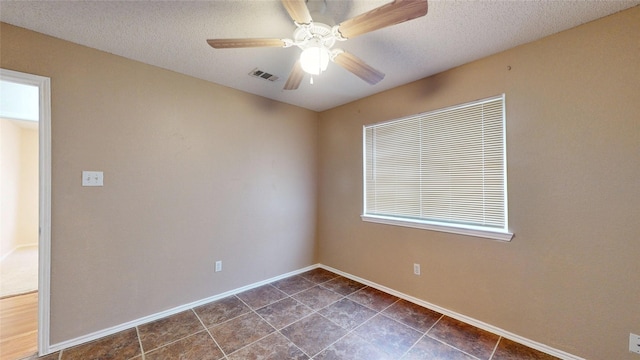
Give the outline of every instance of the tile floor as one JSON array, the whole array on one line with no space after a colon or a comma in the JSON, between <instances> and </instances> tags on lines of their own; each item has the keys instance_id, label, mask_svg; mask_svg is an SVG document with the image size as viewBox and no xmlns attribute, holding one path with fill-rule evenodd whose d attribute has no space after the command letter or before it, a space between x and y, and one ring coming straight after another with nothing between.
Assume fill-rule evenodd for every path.
<instances>
[{"instance_id":1,"label":"tile floor","mask_svg":"<svg viewBox=\"0 0 640 360\"><path fill-rule=\"evenodd\" d=\"M43 357L47 360L98 359L123 359L146 360L166 359L231 360L260 359L267 360L306 359L323 360L448 359L475 360L558 359L506 339L325 270L319 268L204 305L85 344Z\"/></svg>"}]
</instances>

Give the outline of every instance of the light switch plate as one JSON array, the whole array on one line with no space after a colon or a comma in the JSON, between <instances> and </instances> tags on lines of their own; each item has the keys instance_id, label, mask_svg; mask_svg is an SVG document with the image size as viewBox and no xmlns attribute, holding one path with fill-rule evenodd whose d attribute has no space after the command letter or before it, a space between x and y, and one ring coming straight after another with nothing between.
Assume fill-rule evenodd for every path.
<instances>
[{"instance_id":1,"label":"light switch plate","mask_svg":"<svg viewBox=\"0 0 640 360\"><path fill-rule=\"evenodd\" d=\"M82 186L103 186L103 172L101 171L82 171Z\"/></svg>"},{"instance_id":2,"label":"light switch plate","mask_svg":"<svg viewBox=\"0 0 640 360\"><path fill-rule=\"evenodd\" d=\"M640 354L640 335L630 333L629 342L629 351L638 354Z\"/></svg>"}]
</instances>

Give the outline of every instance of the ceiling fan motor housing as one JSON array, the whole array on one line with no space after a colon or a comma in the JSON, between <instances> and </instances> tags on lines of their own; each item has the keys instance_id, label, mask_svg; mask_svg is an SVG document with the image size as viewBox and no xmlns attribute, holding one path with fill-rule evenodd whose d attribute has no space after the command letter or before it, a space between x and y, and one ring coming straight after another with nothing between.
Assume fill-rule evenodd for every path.
<instances>
[{"instance_id":1,"label":"ceiling fan motor housing","mask_svg":"<svg viewBox=\"0 0 640 360\"><path fill-rule=\"evenodd\" d=\"M335 43L336 38L333 35L332 28L324 23L312 22L309 24L300 24L294 32L294 44L303 50L304 50L310 46L321 46L330 49Z\"/></svg>"}]
</instances>

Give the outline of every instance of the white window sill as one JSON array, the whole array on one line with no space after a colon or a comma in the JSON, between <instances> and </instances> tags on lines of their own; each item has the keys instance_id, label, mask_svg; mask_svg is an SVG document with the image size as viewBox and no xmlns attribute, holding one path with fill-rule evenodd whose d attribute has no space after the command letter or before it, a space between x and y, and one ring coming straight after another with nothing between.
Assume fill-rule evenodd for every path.
<instances>
[{"instance_id":1,"label":"white window sill","mask_svg":"<svg viewBox=\"0 0 640 360\"><path fill-rule=\"evenodd\" d=\"M508 242L513 238L514 234L509 232L503 232L499 230L492 230L469 226L459 226L445 225L431 222L407 219L401 219L389 217L372 215L368 215L360 215L363 221L383 224L408 227L457 234L469 236L479 237Z\"/></svg>"}]
</instances>

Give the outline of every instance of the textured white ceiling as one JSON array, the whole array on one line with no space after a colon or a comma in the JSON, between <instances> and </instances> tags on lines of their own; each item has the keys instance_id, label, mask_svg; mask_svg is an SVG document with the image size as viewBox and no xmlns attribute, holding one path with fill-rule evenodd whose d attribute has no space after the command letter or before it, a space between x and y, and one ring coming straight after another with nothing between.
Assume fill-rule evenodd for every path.
<instances>
[{"instance_id":1,"label":"textured white ceiling","mask_svg":"<svg viewBox=\"0 0 640 360\"><path fill-rule=\"evenodd\" d=\"M379 84L371 86L335 64L330 64L329 68L310 85L308 75L296 91L281 90L300 50L296 48L213 49L205 42L209 38L248 37L291 38L295 27L279 0L154 1L12 1L0 0L0 21L26 28L101 50L251 93L318 111L324 110L441 72L449 69L640 4L640 0L606 1L581 0L577 1L542 0L532 1L429 1L429 13L424 17L367 34L336 45L359 57L387 75ZM337 23L389 2L389 0L327 0L327 12ZM255 67L280 77L278 81L272 82L247 76Z\"/></svg>"}]
</instances>

